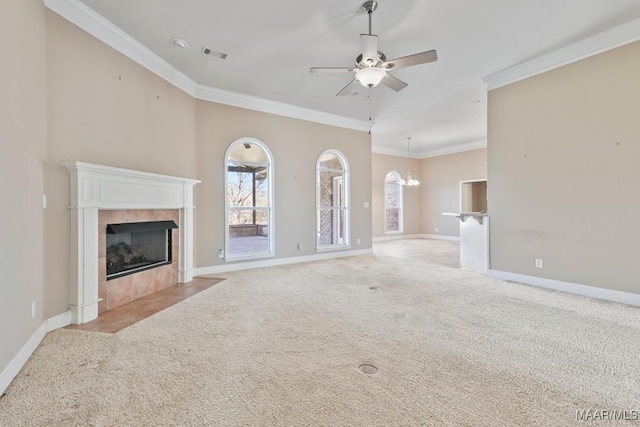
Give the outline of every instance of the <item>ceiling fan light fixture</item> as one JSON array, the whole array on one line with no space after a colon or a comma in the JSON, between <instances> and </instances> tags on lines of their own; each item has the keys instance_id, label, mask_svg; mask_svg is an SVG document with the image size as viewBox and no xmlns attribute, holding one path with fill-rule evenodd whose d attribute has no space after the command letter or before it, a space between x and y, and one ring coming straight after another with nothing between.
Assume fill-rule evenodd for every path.
<instances>
[{"instance_id":1,"label":"ceiling fan light fixture","mask_svg":"<svg viewBox=\"0 0 640 427\"><path fill-rule=\"evenodd\" d=\"M387 74L385 70L381 68L375 67L367 67L362 69L361 69L356 72L356 79L365 87L371 88L377 86Z\"/></svg>"}]
</instances>

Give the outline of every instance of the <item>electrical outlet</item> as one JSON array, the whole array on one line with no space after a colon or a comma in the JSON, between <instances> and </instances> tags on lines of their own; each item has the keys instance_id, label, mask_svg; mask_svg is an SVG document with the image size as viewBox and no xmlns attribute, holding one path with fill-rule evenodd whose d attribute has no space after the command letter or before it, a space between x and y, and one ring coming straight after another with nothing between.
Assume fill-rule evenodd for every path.
<instances>
[{"instance_id":1,"label":"electrical outlet","mask_svg":"<svg viewBox=\"0 0 640 427\"><path fill-rule=\"evenodd\" d=\"M543 259L535 259L535 267L541 269L543 268Z\"/></svg>"},{"instance_id":2,"label":"electrical outlet","mask_svg":"<svg viewBox=\"0 0 640 427\"><path fill-rule=\"evenodd\" d=\"M370 205L369 202L363 202L363 208L369 208Z\"/></svg>"},{"instance_id":3,"label":"electrical outlet","mask_svg":"<svg viewBox=\"0 0 640 427\"><path fill-rule=\"evenodd\" d=\"M47 195L43 195L42 198L42 206L43 208L47 208L48 206L48 200Z\"/></svg>"},{"instance_id":4,"label":"electrical outlet","mask_svg":"<svg viewBox=\"0 0 640 427\"><path fill-rule=\"evenodd\" d=\"M361 242L359 238L356 240L357 245L360 245Z\"/></svg>"},{"instance_id":5,"label":"electrical outlet","mask_svg":"<svg viewBox=\"0 0 640 427\"><path fill-rule=\"evenodd\" d=\"M303 247L302 243L299 243L297 247L299 252L300 251L301 251Z\"/></svg>"},{"instance_id":6,"label":"electrical outlet","mask_svg":"<svg viewBox=\"0 0 640 427\"><path fill-rule=\"evenodd\" d=\"M36 314L36 301L33 301L31 307L31 317L34 318L35 318Z\"/></svg>"},{"instance_id":7,"label":"electrical outlet","mask_svg":"<svg viewBox=\"0 0 640 427\"><path fill-rule=\"evenodd\" d=\"M219 258L224 258L224 251L223 249L219 249Z\"/></svg>"}]
</instances>

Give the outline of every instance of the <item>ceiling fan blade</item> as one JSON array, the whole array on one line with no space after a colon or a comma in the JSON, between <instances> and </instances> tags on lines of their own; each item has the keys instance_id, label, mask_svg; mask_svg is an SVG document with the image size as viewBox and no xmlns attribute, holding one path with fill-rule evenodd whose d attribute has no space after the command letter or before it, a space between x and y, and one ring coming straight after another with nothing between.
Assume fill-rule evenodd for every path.
<instances>
[{"instance_id":1,"label":"ceiling fan blade","mask_svg":"<svg viewBox=\"0 0 640 427\"><path fill-rule=\"evenodd\" d=\"M437 61L437 53L435 49L428 51L392 60L386 62L382 67L388 70L392 69L396 69L406 67L433 62Z\"/></svg>"},{"instance_id":2,"label":"ceiling fan blade","mask_svg":"<svg viewBox=\"0 0 640 427\"><path fill-rule=\"evenodd\" d=\"M362 51L362 60L365 64L369 64L374 65L378 60L378 36L374 35L362 34L360 36Z\"/></svg>"},{"instance_id":3,"label":"ceiling fan blade","mask_svg":"<svg viewBox=\"0 0 640 427\"><path fill-rule=\"evenodd\" d=\"M353 67L314 67L310 68L310 73L325 72L331 73L334 72L353 72L357 70Z\"/></svg>"},{"instance_id":4,"label":"ceiling fan blade","mask_svg":"<svg viewBox=\"0 0 640 427\"><path fill-rule=\"evenodd\" d=\"M408 84L389 74L388 74L382 79L381 83L397 92L403 89L408 86Z\"/></svg>"},{"instance_id":5,"label":"ceiling fan blade","mask_svg":"<svg viewBox=\"0 0 640 427\"><path fill-rule=\"evenodd\" d=\"M335 95L338 96L343 96L347 95L351 92L352 88L359 84L358 80L354 79L352 81L339 92Z\"/></svg>"}]
</instances>

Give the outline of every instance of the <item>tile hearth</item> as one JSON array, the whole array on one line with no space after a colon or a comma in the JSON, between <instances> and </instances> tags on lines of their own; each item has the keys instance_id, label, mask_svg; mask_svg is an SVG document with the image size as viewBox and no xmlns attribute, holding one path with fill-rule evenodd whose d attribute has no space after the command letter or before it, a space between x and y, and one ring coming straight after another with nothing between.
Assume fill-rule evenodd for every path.
<instances>
[{"instance_id":1,"label":"tile hearth","mask_svg":"<svg viewBox=\"0 0 640 427\"><path fill-rule=\"evenodd\" d=\"M108 333L115 333L166 308L167 308L217 284L225 279L205 278L194 278L191 282L176 284L164 289L100 314L98 318L89 322L78 325L70 325L66 327L68 329Z\"/></svg>"}]
</instances>

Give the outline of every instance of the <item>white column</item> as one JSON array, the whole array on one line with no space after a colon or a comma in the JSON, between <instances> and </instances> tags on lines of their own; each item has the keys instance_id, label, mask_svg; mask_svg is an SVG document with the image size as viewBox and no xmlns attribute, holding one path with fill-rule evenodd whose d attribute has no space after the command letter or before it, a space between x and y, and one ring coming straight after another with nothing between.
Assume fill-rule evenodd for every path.
<instances>
[{"instance_id":1,"label":"white column","mask_svg":"<svg viewBox=\"0 0 640 427\"><path fill-rule=\"evenodd\" d=\"M179 218L180 222L179 229L179 250L178 281L180 283L185 283L193 280L193 207L184 207L179 210Z\"/></svg>"},{"instance_id":2,"label":"white column","mask_svg":"<svg viewBox=\"0 0 640 427\"><path fill-rule=\"evenodd\" d=\"M80 324L85 323L98 317L98 208L70 208L72 229L71 234L72 257L71 262L71 278L69 286L70 302L69 307L71 311L73 324Z\"/></svg>"}]
</instances>

